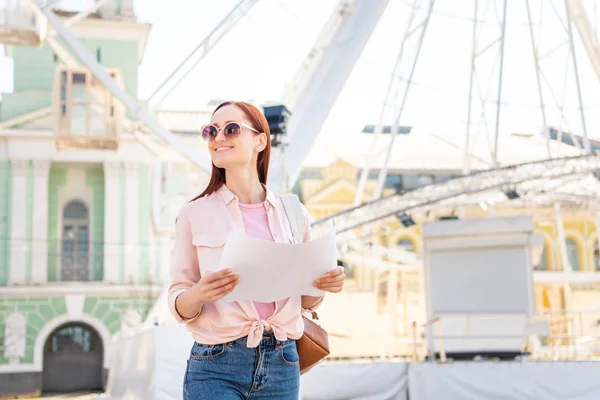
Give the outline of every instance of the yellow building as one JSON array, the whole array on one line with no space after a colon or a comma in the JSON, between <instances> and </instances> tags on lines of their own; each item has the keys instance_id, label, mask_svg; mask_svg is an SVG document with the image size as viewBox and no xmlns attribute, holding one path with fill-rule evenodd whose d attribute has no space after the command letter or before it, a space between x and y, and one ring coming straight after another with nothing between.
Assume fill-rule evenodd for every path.
<instances>
[{"instance_id":1,"label":"yellow building","mask_svg":"<svg viewBox=\"0 0 600 400\"><path fill-rule=\"evenodd\" d=\"M361 254L373 254L372 247L400 248L415 255L414 261L397 268L384 254L377 260L370 258L360 259L360 248L355 252L359 259L347 266L348 279L344 296L332 297L322 311L324 320L329 323L333 334L332 343L334 357L349 357L395 355L411 355L416 348L421 351L420 337L425 319L422 267L420 255L423 243L420 224L443 217L437 210L425 215L412 215L416 224L407 228L394 217L358 229L356 233L371 250ZM592 335L600 315L592 312L571 313L566 311L597 307L600 311L600 282L600 257L598 247L598 231L596 214L577 208L563 208L560 214L565 235L564 254L559 239L559 221L553 208L506 204L486 207L465 207L451 211L461 218L523 214L533 215L536 231L544 236L544 251L534 271L536 306L540 315L553 314L549 317L552 334L547 343L566 344L570 335ZM343 147L322 145L314 150L296 188L313 219L319 219L353 207L364 155L359 150L353 156L347 145L363 150L371 137L363 133L353 140L345 140ZM412 133L398 136L390 164L384 195L396 193L429 183L440 182L461 174L463 159L453 155L457 150L449 139L430 136L418 137ZM510 136L510 147L521 151L507 154L504 164L526 162L547 157L545 143L541 138L524 135ZM372 174L365 187L364 202L372 199L380 166L375 163ZM565 156L577 154L577 149L554 141L551 146ZM484 157L473 156L476 167L485 168ZM574 271L574 278L567 278L564 271Z\"/></svg>"}]
</instances>

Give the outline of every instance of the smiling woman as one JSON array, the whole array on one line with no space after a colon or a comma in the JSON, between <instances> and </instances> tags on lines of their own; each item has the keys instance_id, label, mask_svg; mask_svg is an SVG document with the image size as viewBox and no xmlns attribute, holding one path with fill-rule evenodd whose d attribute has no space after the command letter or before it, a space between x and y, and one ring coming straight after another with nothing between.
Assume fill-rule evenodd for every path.
<instances>
[{"instance_id":1,"label":"smiling woman","mask_svg":"<svg viewBox=\"0 0 600 400\"><path fill-rule=\"evenodd\" d=\"M269 126L265 118L257 108L247 103L241 102L225 102L218 106L212 115L212 124L202 127L202 137L209 142L209 149L213 163L213 167L210 181L206 189L194 200L211 194L226 183L225 168L245 167L252 172L252 168L248 169L248 165L254 160L259 181L262 185L266 185L270 158L271 143ZM218 154L217 148L222 151L231 149L235 151L230 154ZM255 134L240 135L246 129Z\"/></svg>"},{"instance_id":2,"label":"smiling woman","mask_svg":"<svg viewBox=\"0 0 600 400\"><path fill-rule=\"evenodd\" d=\"M169 306L177 321L186 323L195 340L189 359L184 380L184 399L237 399L251 397L255 399L275 398L285 400L298 398L300 370L296 342L305 333L301 309L312 309L319 305L324 297L294 296L270 303L252 301L226 302L217 301L235 289L239 278L229 270L219 270L220 257L229 233L234 229L243 229L247 235L261 240L289 243L295 243L281 198L268 189L267 182L271 145L268 123L260 110L250 104L242 102L227 102L218 106L212 115L211 124L202 127L202 136L207 142L213 165L209 184L205 190L181 210L176 221L176 233L171 285L169 289ZM313 282L314 286L322 290L335 293L341 291L345 275L341 266ZM306 209L302 207L304 223L304 242L310 240L309 218Z\"/></svg>"}]
</instances>

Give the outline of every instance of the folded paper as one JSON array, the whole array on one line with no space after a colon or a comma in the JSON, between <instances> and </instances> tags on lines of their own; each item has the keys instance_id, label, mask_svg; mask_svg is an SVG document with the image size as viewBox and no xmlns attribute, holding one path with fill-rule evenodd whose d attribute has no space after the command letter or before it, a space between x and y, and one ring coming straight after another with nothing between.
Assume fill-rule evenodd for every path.
<instances>
[{"instance_id":1,"label":"folded paper","mask_svg":"<svg viewBox=\"0 0 600 400\"><path fill-rule=\"evenodd\" d=\"M336 268L337 263L336 239L334 230L313 241L297 244L270 242L253 238L246 235L240 230L233 230L230 235L224 247L220 262L220 269L230 268L234 273L239 274L239 283L231 293L224 297L219 301L242 301L246 300L262 302L270 302L301 295L322 296L325 292L312 286L315 280L321 277L326 273Z\"/></svg>"}]
</instances>

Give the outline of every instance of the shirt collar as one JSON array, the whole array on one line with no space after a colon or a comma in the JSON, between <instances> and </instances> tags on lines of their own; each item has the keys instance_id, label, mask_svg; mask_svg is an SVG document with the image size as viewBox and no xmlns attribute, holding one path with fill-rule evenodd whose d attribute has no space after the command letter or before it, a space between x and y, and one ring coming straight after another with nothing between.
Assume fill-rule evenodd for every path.
<instances>
[{"instance_id":1,"label":"shirt collar","mask_svg":"<svg viewBox=\"0 0 600 400\"><path fill-rule=\"evenodd\" d=\"M238 200L234 193L225 185L223 185L216 191L220 196L226 205L230 205L228 204L235 199ZM275 207L276 201L276 196L267 186L263 185L266 191L266 203L271 207Z\"/></svg>"}]
</instances>

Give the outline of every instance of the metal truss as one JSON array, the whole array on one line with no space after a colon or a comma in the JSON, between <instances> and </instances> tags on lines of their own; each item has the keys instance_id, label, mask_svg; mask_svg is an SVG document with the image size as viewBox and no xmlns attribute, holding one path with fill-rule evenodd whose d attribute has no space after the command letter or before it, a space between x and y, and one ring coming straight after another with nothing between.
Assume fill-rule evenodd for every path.
<instances>
[{"instance_id":1,"label":"metal truss","mask_svg":"<svg viewBox=\"0 0 600 400\"><path fill-rule=\"evenodd\" d=\"M221 21L194 49L185 59L181 61L178 65L156 89L148 98L146 102L151 102L159 94L161 94L160 100L156 101L155 107L159 107L172 92L196 67L205 57L231 30L248 11L256 4L258 0L241 0Z\"/></svg>"},{"instance_id":2,"label":"metal truss","mask_svg":"<svg viewBox=\"0 0 600 400\"><path fill-rule=\"evenodd\" d=\"M505 191L514 190L521 196L537 196L543 194L547 201L558 201L562 198L568 197L589 198L596 204L600 194L600 182L595 174L600 170L600 154L596 154L532 162L483 171L450 180L442 183L429 185L402 194L394 195L375 200L314 222L313 227L322 227L330 225L333 219L338 234L390 217L406 213L424 213L438 207L461 207L478 204L483 201L498 203L507 200Z\"/></svg>"},{"instance_id":3,"label":"metal truss","mask_svg":"<svg viewBox=\"0 0 600 400\"><path fill-rule=\"evenodd\" d=\"M532 16L531 0L526 0L525 4L527 13L530 37L532 45L543 129L547 141L550 140L549 125L562 124L561 130L568 134L577 147L590 154L591 148L588 138L579 73L577 54L575 50L572 25L576 25L588 56L588 60L596 72L600 75L600 56L597 41L582 4L578 1L564 0L561 8L556 6L554 0L539 3L539 21L534 21ZM544 19L553 18L555 22L551 27L546 29L554 32L563 30L564 38L559 44L553 43L551 48L541 49L540 46ZM566 105L571 87L575 87L578 107L578 112L581 123L579 127L572 127L566 114ZM564 76L549 76L550 71L543 68L544 64L550 64L553 68L565 62L555 56L563 47L567 47L566 64L564 71ZM550 109L559 115L553 117L554 121L550 122L548 113ZM583 135L583 143L574 135L581 131ZM556 90L560 81L564 82L561 92ZM548 157L557 157L557 154L552 155L548 145ZM537 25L538 37L536 41L534 29ZM569 75L575 82L569 82Z\"/></svg>"},{"instance_id":4,"label":"metal truss","mask_svg":"<svg viewBox=\"0 0 600 400\"><path fill-rule=\"evenodd\" d=\"M493 168L498 166L497 154L498 148L500 116L501 107L504 52L507 0L502 1L502 11L498 10L494 1L492 5L494 9L495 17L499 30L494 40L481 44L481 37L484 36L486 26L481 24L481 18L485 17L491 3L489 1L485 2L485 7L482 12L480 6L480 0L475 0L474 5L473 32L471 62L471 71L469 88L468 109L464 155L464 173L470 173L471 146L477 141L471 139L472 129L482 126L485 132L492 161ZM485 87L480 80L483 67L478 67L479 60L490 54L493 49L497 49L492 69L489 73L489 81ZM487 103L488 95L492 88L492 81L497 77L497 98L494 106ZM487 123L491 113L495 113L495 122L494 139L492 143L490 128ZM472 122L476 113L480 114L477 122ZM499 65L497 75L495 71L495 64ZM478 92L475 99L474 91ZM491 108L496 108L492 112Z\"/></svg>"},{"instance_id":5,"label":"metal truss","mask_svg":"<svg viewBox=\"0 0 600 400\"><path fill-rule=\"evenodd\" d=\"M365 186L369 175L370 165L377 156L375 146L382 132L385 121L386 113L392 110L394 115L390 136L390 142L386 152L386 160L383 167L380 171L374 198L381 198L387 175L387 169L395 138L399 128L399 124L405 105L419 57L424 38L434 6L435 0L427 0L429 4L426 15L418 24L416 18L417 10L421 8L421 0L414 0L406 31L405 31L391 76L385 98L383 102L378 120L374 130L369 152L362 170L357 191L354 202L355 207L362 202ZM404 50L407 42L415 33L419 33L416 51L411 57L405 57ZM412 61L408 79L402 77L403 61L407 58ZM402 93L401 105L395 104Z\"/></svg>"}]
</instances>

